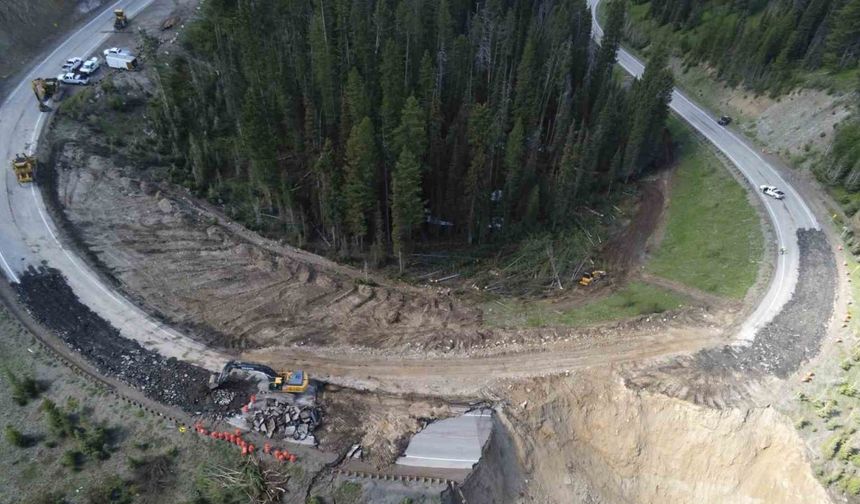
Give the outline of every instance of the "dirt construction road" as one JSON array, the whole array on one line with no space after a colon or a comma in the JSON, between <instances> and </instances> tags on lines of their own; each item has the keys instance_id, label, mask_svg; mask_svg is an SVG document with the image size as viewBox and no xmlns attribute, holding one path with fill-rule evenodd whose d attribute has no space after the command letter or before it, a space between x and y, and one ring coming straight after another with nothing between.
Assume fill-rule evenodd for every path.
<instances>
[{"instance_id":1,"label":"dirt construction road","mask_svg":"<svg viewBox=\"0 0 860 504\"><path fill-rule=\"evenodd\" d=\"M582 368L613 366L652 358L691 353L720 341L720 330L689 327L679 327L643 331L623 336L590 337L570 342L558 342L535 348L529 351L486 357L447 357L427 359L398 359L351 355L319 349L271 348L246 352L242 357L248 360L279 366L285 363L307 369L313 369L314 375L338 384L396 392L412 392L432 394L473 396L497 380L556 374Z\"/></svg>"}]
</instances>

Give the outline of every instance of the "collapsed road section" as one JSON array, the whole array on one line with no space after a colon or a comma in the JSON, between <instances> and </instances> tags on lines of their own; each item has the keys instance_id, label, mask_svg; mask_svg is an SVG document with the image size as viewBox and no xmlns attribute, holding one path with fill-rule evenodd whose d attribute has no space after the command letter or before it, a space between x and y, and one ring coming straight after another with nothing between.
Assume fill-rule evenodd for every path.
<instances>
[{"instance_id":1,"label":"collapsed road section","mask_svg":"<svg viewBox=\"0 0 860 504\"><path fill-rule=\"evenodd\" d=\"M722 408L751 400L750 388L754 378L769 376L785 379L799 370L802 365L818 354L833 312L837 273L835 260L823 230L797 230L797 241L800 247L800 265L798 282L792 296L776 317L760 330L755 339L749 344L726 345L704 349L693 355L675 358L666 363L638 370L625 381L635 389L647 389L712 407Z\"/></svg>"}]
</instances>

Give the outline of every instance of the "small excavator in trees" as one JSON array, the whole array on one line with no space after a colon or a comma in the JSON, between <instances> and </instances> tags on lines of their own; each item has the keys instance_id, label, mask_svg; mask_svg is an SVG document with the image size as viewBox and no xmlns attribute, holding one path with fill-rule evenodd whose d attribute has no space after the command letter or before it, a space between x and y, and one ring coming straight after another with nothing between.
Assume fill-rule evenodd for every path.
<instances>
[{"instance_id":1,"label":"small excavator in trees","mask_svg":"<svg viewBox=\"0 0 860 504\"><path fill-rule=\"evenodd\" d=\"M219 375L210 377L210 389L215 389L221 386L233 372L250 376L255 376L267 384L267 390L273 392L282 392L296 394L302 394L308 391L309 383L309 377L303 370L276 372L271 367L260 364L230 360L226 363Z\"/></svg>"},{"instance_id":2,"label":"small excavator in trees","mask_svg":"<svg viewBox=\"0 0 860 504\"><path fill-rule=\"evenodd\" d=\"M51 109L45 103L50 99L58 92L60 84L56 78L37 78L32 81L31 85L38 102L39 110L42 112L46 112Z\"/></svg>"},{"instance_id":3,"label":"small excavator in trees","mask_svg":"<svg viewBox=\"0 0 860 504\"><path fill-rule=\"evenodd\" d=\"M25 154L16 154L16 155L12 162L12 168L16 176L17 181L20 183L27 183L32 182L36 164L36 158L33 156L29 156Z\"/></svg>"},{"instance_id":4,"label":"small excavator in trees","mask_svg":"<svg viewBox=\"0 0 860 504\"><path fill-rule=\"evenodd\" d=\"M601 270L596 270L591 272L587 272L583 274L578 283L583 286L589 286L606 276L608 272Z\"/></svg>"},{"instance_id":5,"label":"small excavator in trees","mask_svg":"<svg viewBox=\"0 0 860 504\"><path fill-rule=\"evenodd\" d=\"M122 30L128 26L128 18L125 13L123 9L115 9L114 12L115 17L114 24L114 29L118 31Z\"/></svg>"}]
</instances>

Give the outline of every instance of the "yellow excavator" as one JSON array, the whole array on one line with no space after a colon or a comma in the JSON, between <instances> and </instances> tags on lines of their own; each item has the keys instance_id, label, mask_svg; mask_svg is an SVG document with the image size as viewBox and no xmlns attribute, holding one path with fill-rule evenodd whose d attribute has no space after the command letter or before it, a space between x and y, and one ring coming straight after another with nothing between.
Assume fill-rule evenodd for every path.
<instances>
[{"instance_id":1,"label":"yellow excavator","mask_svg":"<svg viewBox=\"0 0 860 504\"><path fill-rule=\"evenodd\" d=\"M60 84L56 78L36 78L31 83L32 88L38 102L40 111L44 112L50 110L46 104L46 102L54 96L58 92Z\"/></svg>"},{"instance_id":2,"label":"yellow excavator","mask_svg":"<svg viewBox=\"0 0 860 504\"><path fill-rule=\"evenodd\" d=\"M267 384L267 390L274 392L283 392L297 394L305 393L308 389L310 381L308 374L301 370L276 372L267 365L230 360L218 375L211 378L209 388L214 389L220 387L233 372L247 376L255 376Z\"/></svg>"},{"instance_id":3,"label":"yellow excavator","mask_svg":"<svg viewBox=\"0 0 860 504\"><path fill-rule=\"evenodd\" d=\"M608 272L601 270L595 270L593 271L584 273L580 279L579 284L583 286L589 286L606 276Z\"/></svg>"},{"instance_id":4,"label":"yellow excavator","mask_svg":"<svg viewBox=\"0 0 860 504\"><path fill-rule=\"evenodd\" d=\"M115 18L114 22L114 26L115 30L122 30L128 26L128 19L123 9L115 9L114 12Z\"/></svg>"},{"instance_id":5,"label":"yellow excavator","mask_svg":"<svg viewBox=\"0 0 860 504\"><path fill-rule=\"evenodd\" d=\"M23 154L17 154L12 162L12 168L19 183L27 183L32 182L36 164L36 159L34 156L30 156Z\"/></svg>"}]
</instances>

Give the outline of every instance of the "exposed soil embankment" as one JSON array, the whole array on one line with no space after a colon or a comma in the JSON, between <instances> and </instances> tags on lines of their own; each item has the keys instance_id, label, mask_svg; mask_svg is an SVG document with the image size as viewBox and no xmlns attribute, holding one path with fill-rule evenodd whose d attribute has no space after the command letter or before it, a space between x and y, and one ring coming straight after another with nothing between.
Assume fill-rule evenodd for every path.
<instances>
[{"instance_id":1,"label":"exposed soil embankment","mask_svg":"<svg viewBox=\"0 0 860 504\"><path fill-rule=\"evenodd\" d=\"M788 420L771 408L715 410L657 394L629 390L617 379L605 375L598 377L578 375L573 377L540 380L513 389L509 395L512 405L508 410L515 445L528 470L526 477L528 482L522 502L579 503L661 503L806 504L831 502L815 478L805 456L802 442Z\"/></svg>"},{"instance_id":2,"label":"exposed soil embankment","mask_svg":"<svg viewBox=\"0 0 860 504\"><path fill-rule=\"evenodd\" d=\"M55 201L79 240L125 291L166 320L189 329L212 345L241 349L294 344L381 346L425 345L429 348L446 348L453 338L470 343L482 342L480 310L464 307L453 298L435 291L379 285L363 280L362 274L312 256L278 244L265 247L247 240L233 229L180 194L169 194L141 177L140 172L118 166L108 157L109 147L100 144L99 135L76 122L60 118L54 135L72 134L73 140L62 142L62 150L56 153Z\"/></svg>"},{"instance_id":3,"label":"exposed soil embankment","mask_svg":"<svg viewBox=\"0 0 860 504\"><path fill-rule=\"evenodd\" d=\"M833 312L837 275L836 263L823 231L802 229L797 234L800 250L800 268L798 280L793 296L774 319L758 333L751 345L723 346L703 350L690 357L679 357L666 364L638 371L628 381L628 385L657 391L676 397L719 408L746 401L756 378L770 376L785 379L818 353Z\"/></svg>"}]
</instances>

